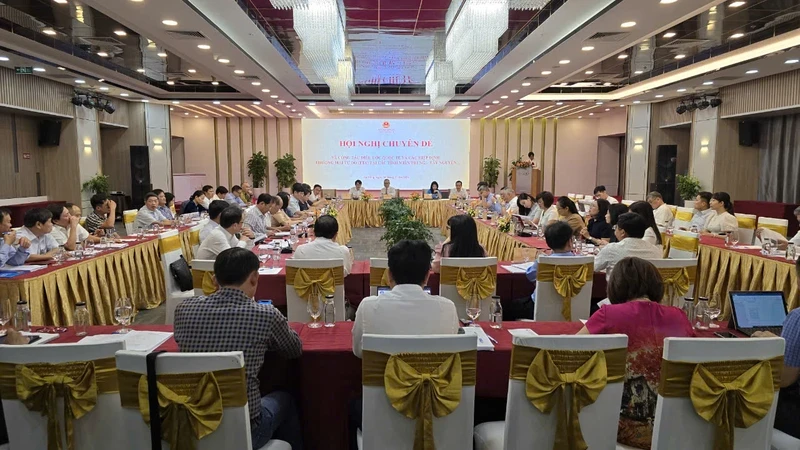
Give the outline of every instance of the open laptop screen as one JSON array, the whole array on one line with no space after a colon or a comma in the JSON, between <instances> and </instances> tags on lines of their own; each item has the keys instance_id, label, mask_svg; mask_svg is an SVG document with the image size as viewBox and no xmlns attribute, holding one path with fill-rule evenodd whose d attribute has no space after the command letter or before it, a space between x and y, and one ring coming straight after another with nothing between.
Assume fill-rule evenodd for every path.
<instances>
[{"instance_id":1,"label":"open laptop screen","mask_svg":"<svg viewBox=\"0 0 800 450\"><path fill-rule=\"evenodd\" d=\"M786 315L783 293L779 291L774 292L731 292L730 296L738 328L770 327L777 326L782 326Z\"/></svg>"}]
</instances>

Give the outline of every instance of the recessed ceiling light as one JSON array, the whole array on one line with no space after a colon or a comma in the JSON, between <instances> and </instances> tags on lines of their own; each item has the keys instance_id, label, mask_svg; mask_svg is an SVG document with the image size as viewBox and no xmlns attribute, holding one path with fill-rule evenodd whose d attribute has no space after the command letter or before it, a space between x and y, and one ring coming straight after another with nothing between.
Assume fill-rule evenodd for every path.
<instances>
[{"instance_id":1,"label":"recessed ceiling light","mask_svg":"<svg viewBox=\"0 0 800 450\"><path fill-rule=\"evenodd\" d=\"M187 112L183 113L188 116L190 114Z\"/></svg>"},{"instance_id":2,"label":"recessed ceiling light","mask_svg":"<svg viewBox=\"0 0 800 450\"><path fill-rule=\"evenodd\" d=\"M234 69L234 73L238 75L241 75L245 73L245 71L240 69L236 69L235 71Z\"/></svg>"},{"instance_id":3,"label":"recessed ceiling light","mask_svg":"<svg viewBox=\"0 0 800 450\"><path fill-rule=\"evenodd\" d=\"M404 108L400 108L399 111L402 111L400 112L404 111Z\"/></svg>"},{"instance_id":4,"label":"recessed ceiling light","mask_svg":"<svg viewBox=\"0 0 800 450\"><path fill-rule=\"evenodd\" d=\"M67 70L63 67L59 66L58 67L57 66L58 70L64 71Z\"/></svg>"},{"instance_id":5,"label":"recessed ceiling light","mask_svg":"<svg viewBox=\"0 0 800 450\"><path fill-rule=\"evenodd\" d=\"M212 81L211 84L215 86L220 84L219 83L218 81L217 81Z\"/></svg>"},{"instance_id":6,"label":"recessed ceiling light","mask_svg":"<svg viewBox=\"0 0 800 450\"><path fill-rule=\"evenodd\" d=\"M473 117L477 114L471 114L472 118Z\"/></svg>"},{"instance_id":7,"label":"recessed ceiling light","mask_svg":"<svg viewBox=\"0 0 800 450\"><path fill-rule=\"evenodd\" d=\"M434 108L430 108L429 111L434 111L435 109Z\"/></svg>"},{"instance_id":8,"label":"recessed ceiling light","mask_svg":"<svg viewBox=\"0 0 800 450\"><path fill-rule=\"evenodd\" d=\"M625 105L624 104L620 104L619 107L625 107Z\"/></svg>"},{"instance_id":9,"label":"recessed ceiling light","mask_svg":"<svg viewBox=\"0 0 800 450\"><path fill-rule=\"evenodd\" d=\"M593 116L595 114L593 113L589 113L590 116Z\"/></svg>"},{"instance_id":10,"label":"recessed ceiling light","mask_svg":"<svg viewBox=\"0 0 800 450\"><path fill-rule=\"evenodd\" d=\"M572 61L565 59L564 60L560 60L559 63L560 64L565 65L570 63Z\"/></svg>"},{"instance_id":11,"label":"recessed ceiling light","mask_svg":"<svg viewBox=\"0 0 800 450\"><path fill-rule=\"evenodd\" d=\"M730 36L731 39L736 39L740 38L744 36L744 33L736 33Z\"/></svg>"},{"instance_id":12,"label":"recessed ceiling light","mask_svg":"<svg viewBox=\"0 0 800 450\"><path fill-rule=\"evenodd\" d=\"M197 47L200 49L205 50L209 50L211 48L210 45L206 44L199 44Z\"/></svg>"},{"instance_id":13,"label":"recessed ceiling light","mask_svg":"<svg viewBox=\"0 0 800 450\"><path fill-rule=\"evenodd\" d=\"M480 110L477 112L481 113L485 111L484 110Z\"/></svg>"},{"instance_id":14,"label":"recessed ceiling light","mask_svg":"<svg viewBox=\"0 0 800 450\"><path fill-rule=\"evenodd\" d=\"M278 103L282 104L285 103L285 100L278 100Z\"/></svg>"},{"instance_id":15,"label":"recessed ceiling light","mask_svg":"<svg viewBox=\"0 0 800 450\"><path fill-rule=\"evenodd\" d=\"M683 59L687 56L684 54L677 54L679 55L675 55L674 59L678 60Z\"/></svg>"},{"instance_id":16,"label":"recessed ceiling light","mask_svg":"<svg viewBox=\"0 0 800 450\"><path fill-rule=\"evenodd\" d=\"M563 102L558 102L557 101L556 106L562 106L563 104Z\"/></svg>"},{"instance_id":17,"label":"recessed ceiling light","mask_svg":"<svg viewBox=\"0 0 800 450\"><path fill-rule=\"evenodd\" d=\"M107 87L100 87L99 89L102 91L107 91L110 89Z\"/></svg>"},{"instance_id":18,"label":"recessed ceiling light","mask_svg":"<svg viewBox=\"0 0 800 450\"><path fill-rule=\"evenodd\" d=\"M492 104L498 104L499 102L498 100L494 100L493 102L492 100Z\"/></svg>"},{"instance_id":19,"label":"recessed ceiling light","mask_svg":"<svg viewBox=\"0 0 800 450\"><path fill-rule=\"evenodd\" d=\"M374 110L371 108L370 108L367 110L371 112Z\"/></svg>"},{"instance_id":20,"label":"recessed ceiling light","mask_svg":"<svg viewBox=\"0 0 800 450\"><path fill-rule=\"evenodd\" d=\"M55 35L58 33L54 30L49 28L47 29L42 30L43 33L49 35Z\"/></svg>"},{"instance_id":21,"label":"recessed ceiling light","mask_svg":"<svg viewBox=\"0 0 800 450\"><path fill-rule=\"evenodd\" d=\"M509 92L513 94L520 92L519 91L518 89L514 89Z\"/></svg>"},{"instance_id":22,"label":"recessed ceiling light","mask_svg":"<svg viewBox=\"0 0 800 450\"><path fill-rule=\"evenodd\" d=\"M350 102L352 103L349 103L349 106L354 106L354 103Z\"/></svg>"},{"instance_id":23,"label":"recessed ceiling light","mask_svg":"<svg viewBox=\"0 0 800 450\"><path fill-rule=\"evenodd\" d=\"M669 4L674 3L678 0L660 0L660 3L663 4Z\"/></svg>"},{"instance_id":24,"label":"recessed ceiling light","mask_svg":"<svg viewBox=\"0 0 800 450\"><path fill-rule=\"evenodd\" d=\"M504 95L499 98L503 99L507 99L509 97L506 95Z\"/></svg>"},{"instance_id":25,"label":"recessed ceiling light","mask_svg":"<svg viewBox=\"0 0 800 450\"><path fill-rule=\"evenodd\" d=\"M40 67L36 67L32 69L34 70L32 71L39 72L46 72L46 69Z\"/></svg>"},{"instance_id":26,"label":"recessed ceiling light","mask_svg":"<svg viewBox=\"0 0 800 450\"><path fill-rule=\"evenodd\" d=\"M712 81L706 81L702 83L704 84L703 85L709 86L707 85L712 85L715 83Z\"/></svg>"},{"instance_id":27,"label":"recessed ceiling light","mask_svg":"<svg viewBox=\"0 0 800 450\"><path fill-rule=\"evenodd\" d=\"M97 52L97 55L101 57L107 57L109 56L107 52L99 51L101 52Z\"/></svg>"},{"instance_id":28,"label":"recessed ceiling light","mask_svg":"<svg viewBox=\"0 0 800 450\"><path fill-rule=\"evenodd\" d=\"M296 112L296 109L291 109L291 112Z\"/></svg>"},{"instance_id":29,"label":"recessed ceiling light","mask_svg":"<svg viewBox=\"0 0 800 450\"><path fill-rule=\"evenodd\" d=\"M124 97L128 97L130 95L127 93L121 93L120 96Z\"/></svg>"},{"instance_id":30,"label":"recessed ceiling light","mask_svg":"<svg viewBox=\"0 0 800 450\"><path fill-rule=\"evenodd\" d=\"M635 104L639 104L642 102L638 100L636 100L632 102Z\"/></svg>"},{"instance_id":31,"label":"recessed ceiling light","mask_svg":"<svg viewBox=\"0 0 800 450\"><path fill-rule=\"evenodd\" d=\"M230 62L230 60L225 58L220 58L219 57L218 62L225 64L231 63Z\"/></svg>"},{"instance_id":32,"label":"recessed ceiling light","mask_svg":"<svg viewBox=\"0 0 800 450\"><path fill-rule=\"evenodd\" d=\"M263 89L262 88L261 92L266 93L272 92L269 90L271 89L265 89L267 88Z\"/></svg>"},{"instance_id":33,"label":"recessed ceiling light","mask_svg":"<svg viewBox=\"0 0 800 450\"><path fill-rule=\"evenodd\" d=\"M392 106L392 103L385 103L385 106Z\"/></svg>"},{"instance_id":34,"label":"recessed ceiling light","mask_svg":"<svg viewBox=\"0 0 800 450\"><path fill-rule=\"evenodd\" d=\"M316 103L315 102L311 102L310 101L309 106L316 106Z\"/></svg>"},{"instance_id":35,"label":"recessed ceiling light","mask_svg":"<svg viewBox=\"0 0 800 450\"><path fill-rule=\"evenodd\" d=\"M166 84L170 85L174 85L175 83L175 82L171 80L166 82L168 83Z\"/></svg>"},{"instance_id":36,"label":"recessed ceiling light","mask_svg":"<svg viewBox=\"0 0 800 450\"><path fill-rule=\"evenodd\" d=\"M164 58L166 58L168 56L166 52L160 52L156 54L158 55L157 56Z\"/></svg>"},{"instance_id":37,"label":"recessed ceiling light","mask_svg":"<svg viewBox=\"0 0 800 450\"><path fill-rule=\"evenodd\" d=\"M117 30L113 32L118 36L126 36L127 34L127 32L123 30Z\"/></svg>"},{"instance_id":38,"label":"recessed ceiling light","mask_svg":"<svg viewBox=\"0 0 800 450\"><path fill-rule=\"evenodd\" d=\"M688 90L685 88L681 88L677 89L677 92L682 93L682 92L686 92Z\"/></svg>"},{"instance_id":39,"label":"recessed ceiling light","mask_svg":"<svg viewBox=\"0 0 800 450\"><path fill-rule=\"evenodd\" d=\"M611 110L609 109L611 108L606 108L605 110L606 112Z\"/></svg>"},{"instance_id":40,"label":"recessed ceiling light","mask_svg":"<svg viewBox=\"0 0 800 450\"><path fill-rule=\"evenodd\" d=\"M601 105L604 103L602 102L596 102L596 105Z\"/></svg>"},{"instance_id":41,"label":"recessed ceiling light","mask_svg":"<svg viewBox=\"0 0 800 450\"><path fill-rule=\"evenodd\" d=\"M610 86L613 84L610 82L606 82L602 85L605 86Z\"/></svg>"},{"instance_id":42,"label":"recessed ceiling light","mask_svg":"<svg viewBox=\"0 0 800 450\"><path fill-rule=\"evenodd\" d=\"M795 64L799 62L800 62L800 60L796 59L790 59L785 61L785 64Z\"/></svg>"},{"instance_id":43,"label":"recessed ceiling light","mask_svg":"<svg viewBox=\"0 0 800 450\"><path fill-rule=\"evenodd\" d=\"M729 7L736 8L742 6L747 3L744 1L734 1L728 5Z\"/></svg>"},{"instance_id":44,"label":"recessed ceiling light","mask_svg":"<svg viewBox=\"0 0 800 450\"><path fill-rule=\"evenodd\" d=\"M749 75L751 74L755 74L759 72L757 69L752 69L745 72L745 73Z\"/></svg>"},{"instance_id":45,"label":"recessed ceiling light","mask_svg":"<svg viewBox=\"0 0 800 450\"><path fill-rule=\"evenodd\" d=\"M168 19L164 19L166 20L162 20L162 24L166 25L167 26L177 26L178 24L178 22L174 20Z\"/></svg>"},{"instance_id":46,"label":"recessed ceiling light","mask_svg":"<svg viewBox=\"0 0 800 450\"><path fill-rule=\"evenodd\" d=\"M196 70L194 69L188 69L187 72L192 74L196 73Z\"/></svg>"},{"instance_id":47,"label":"recessed ceiling light","mask_svg":"<svg viewBox=\"0 0 800 450\"><path fill-rule=\"evenodd\" d=\"M66 4L67 2L67 0L54 0L55 3L62 4Z\"/></svg>"},{"instance_id":48,"label":"recessed ceiling light","mask_svg":"<svg viewBox=\"0 0 800 450\"><path fill-rule=\"evenodd\" d=\"M261 82L259 81L254 81L250 83L254 86L260 86L261 84Z\"/></svg>"},{"instance_id":49,"label":"recessed ceiling light","mask_svg":"<svg viewBox=\"0 0 800 450\"><path fill-rule=\"evenodd\" d=\"M197 119L200 117L197 115L195 115L194 118Z\"/></svg>"},{"instance_id":50,"label":"recessed ceiling light","mask_svg":"<svg viewBox=\"0 0 800 450\"><path fill-rule=\"evenodd\" d=\"M215 105L219 105L222 103L219 101L213 101L213 104Z\"/></svg>"},{"instance_id":51,"label":"recessed ceiling light","mask_svg":"<svg viewBox=\"0 0 800 450\"><path fill-rule=\"evenodd\" d=\"M262 103L259 101L255 101L254 100L253 105L259 105Z\"/></svg>"},{"instance_id":52,"label":"recessed ceiling light","mask_svg":"<svg viewBox=\"0 0 800 450\"><path fill-rule=\"evenodd\" d=\"M430 103L423 103L423 106L430 106ZM351 105L352 107L352 104Z\"/></svg>"},{"instance_id":53,"label":"recessed ceiling light","mask_svg":"<svg viewBox=\"0 0 800 450\"><path fill-rule=\"evenodd\" d=\"M675 32L668 32L663 35L664 38L671 38L677 35L676 34Z\"/></svg>"},{"instance_id":54,"label":"recessed ceiling light","mask_svg":"<svg viewBox=\"0 0 800 450\"><path fill-rule=\"evenodd\" d=\"M277 95L270 95L270 98L276 99L280 96Z\"/></svg>"},{"instance_id":55,"label":"recessed ceiling light","mask_svg":"<svg viewBox=\"0 0 800 450\"><path fill-rule=\"evenodd\" d=\"M630 28L635 26L636 24L637 23L633 21L629 21L627 22L623 22L621 25L622 28Z\"/></svg>"},{"instance_id":56,"label":"recessed ceiling light","mask_svg":"<svg viewBox=\"0 0 800 450\"><path fill-rule=\"evenodd\" d=\"M517 102L517 106L521 106L525 104L522 102Z\"/></svg>"},{"instance_id":57,"label":"recessed ceiling light","mask_svg":"<svg viewBox=\"0 0 800 450\"><path fill-rule=\"evenodd\" d=\"M633 73L637 75L644 73L642 72L644 71L639 70L638 70Z\"/></svg>"},{"instance_id":58,"label":"recessed ceiling light","mask_svg":"<svg viewBox=\"0 0 800 450\"><path fill-rule=\"evenodd\" d=\"M146 103L150 102L149 101L148 99L142 99L141 102Z\"/></svg>"},{"instance_id":59,"label":"recessed ceiling light","mask_svg":"<svg viewBox=\"0 0 800 450\"><path fill-rule=\"evenodd\" d=\"M141 73L145 73L145 69L144 68L140 68L136 70L138 71L137 72Z\"/></svg>"},{"instance_id":60,"label":"recessed ceiling light","mask_svg":"<svg viewBox=\"0 0 800 450\"><path fill-rule=\"evenodd\" d=\"M85 80L80 79L76 79L75 82L77 84L84 84L85 82Z\"/></svg>"},{"instance_id":61,"label":"recessed ceiling light","mask_svg":"<svg viewBox=\"0 0 800 450\"><path fill-rule=\"evenodd\" d=\"M621 53L623 54L618 55L618 59L626 59L628 56L629 55L625 53Z\"/></svg>"},{"instance_id":62,"label":"recessed ceiling light","mask_svg":"<svg viewBox=\"0 0 800 450\"><path fill-rule=\"evenodd\" d=\"M659 94L655 95L655 98L662 98L665 96L662 94Z\"/></svg>"},{"instance_id":63,"label":"recessed ceiling light","mask_svg":"<svg viewBox=\"0 0 800 450\"><path fill-rule=\"evenodd\" d=\"M343 108L337 108L338 111L343 111Z\"/></svg>"},{"instance_id":64,"label":"recessed ceiling light","mask_svg":"<svg viewBox=\"0 0 800 450\"><path fill-rule=\"evenodd\" d=\"M467 102L463 102L462 101L461 106L468 106L468 103Z\"/></svg>"},{"instance_id":65,"label":"recessed ceiling light","mask_svg":"<svg viewBox=\"0 0 800 450\"><path fill-rule=\"evenodd\" d=\"M589 70L585 71L586 76L587 75L590 75L594 73L594 71L590 70Z\"/></svg>"},{"instance_id":66,"label":"recessed ceiling light","mask_svg":"<svg viewBox=\"0 0 800 450\"><path fill-rule=\"evenodd\" d=\"M545 76L548 75L549 75L553 72L549 71L542 71L541 74Z\"/></svg>"},{"instance_id":67,"label":"recessed ceiling light","mask_svg":"<svg viewBox=\"0 0 800 450\"><path fill-rule=\"evenodd\" d=\"M180 102L178 101L173 101L172 103L176 105L180 104Z\"/></svg>"},{"instance_id":68,"label":"recessed ceiling light","mask_svg":"<svg viewBox=\"0 0 800 450\"><path fill-rule=\"evenodd\" d=\"M578 116L578 119L582 119L582 116Z\"/></svg>"},{"instance_id":69,"label":"recessed ceiling light","mask_svg":"<svg viewBox=\"0 0 800 450\"><path fill-rule=\"evenodd\" d=\"M591 46L584 46L583 48L582 46L582 51L590 51L594 50L595 47Z\"/></svg>"},{"instance_id":70,"label":"recessed ceiling light","mask_svg":"<svg viewBox=\"0 0 800 450\"><path fill-rule=\"evenodd\" d=\"M523 82L522 85L523 87L527 87L531 85L531 83L529 82Z\"/></svg>"}]
</instances>

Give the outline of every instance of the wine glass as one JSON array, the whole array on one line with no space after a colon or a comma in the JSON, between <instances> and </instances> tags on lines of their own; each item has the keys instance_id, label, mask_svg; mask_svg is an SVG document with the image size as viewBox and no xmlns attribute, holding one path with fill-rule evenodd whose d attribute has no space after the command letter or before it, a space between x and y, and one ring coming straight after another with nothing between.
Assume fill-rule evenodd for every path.
<instances>
[{"instance_id":1,"label":"wine glass","mask_svg":"<svg viewBox=\"0 0 800 450\"><path fill-rule=\"evenodd\" d=\"M143 240L145 235L145 231L143 227L138 227L137 230L137 236L138 240Z\"/></svg>"},{"instance_id":2,"label":"wine glass","mask_svg":"<svg viewBox=\"0 0 800 450\"><path fill-rule=\"evenodd\" d=\"M322 323L318 321L321 314L321 309L322 301L319 295L314 298L312 297L307 303L307 313L311 316L312 320L308 325L309 328L318 328L322 327Z\"/></svg>"},{"instance_id":3,"label":"wine glass","mask_svg":"<svg viewBox=\"0 0 800 450\"><path fill-rule=\"evenodd\" d=\"M730 242L732 247L736 247L740 241L738 232L734 230L730 234Z\"/></svg>"},{"instance_id":4,"label":"wine glass","mask_svg":"<svg viewBox=\"0 0 800 450\"><path fill-rule=\"evenodd\" d=\"M260 264L260 267L265 267L267 259L270 258L269 251L267 250L258 249L257 252Z\"/></svg>"},{"instance_id":5,"label":"wine glass","mask_svg":"<svg viewBox=\"0 0 800 450\"><path fill-rule=\"evenodd\" d=\"M709 326L711 328L719 328L719 325L714 324L713 322L721 313L721 297L719 293L714 293L711 297L708 302L707 312L711 322Z\"/></svg>"},{"instance_id":6,"label":"wine glass","mask_svg":"<svg viewBox=\"0 0 800 450\"><path fill-rule=\"evenodd\" d=\"M114 318L121 326L117 333L121 334L125 334L130 331L127 326L131 321L133 310L131 299L126 297L123 297L116 300L114 310Z\"/></svg>"},{"instance_id":7,"label":"wine glass","mask_svg":"<svg viewBox=\"0 0 800 450\"><path fill-rule=\"evenodd\" d=\"M59 247L59 248L53 256L53 260L55 261L55 265L61 265L66 258L66 254L63 248L64 247Z\"/></svg>"},{"instance_id":8,"label":"wine glass","mask_svg":"<svg viewBox=\"0 0 800 450\"><path fill-rule=\"evenodd\" d=\"M476 295L473 294L471 298L466 302L466 313L470 318L472 322L471 326L479 327L477 320L481 313L480 299L478 299Z\"/></svg>"}]
</instances>

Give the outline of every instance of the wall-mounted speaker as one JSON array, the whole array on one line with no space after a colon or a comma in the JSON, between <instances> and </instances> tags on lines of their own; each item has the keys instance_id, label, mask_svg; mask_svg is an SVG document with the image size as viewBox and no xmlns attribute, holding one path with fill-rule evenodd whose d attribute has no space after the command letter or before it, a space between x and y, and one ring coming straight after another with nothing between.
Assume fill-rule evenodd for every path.
<instances>
[{"instance_id":1,"label":"wall-mounted speaker","mask_svg":"<svg viewBox=\"0 0 800 450\"><path fill-rule=\"evenodd\" d=\"M131 175L131 193L132 207L139 210L144 204L144 195L152 190L152 186L150 177L149 150L149 146L130 146Z\"/></svg>"},{"instance_id":2,"label":"wall-mounted speaker","mask_svg":"<svg viewBox=\"0 0 800 450\"><path fill-rule=\"evenodd\" d=\"M741 121L739 124L739 145L744 146L751 146L758 145L760 136L759 122L755 121Z\"/></svg>"}]
</instances>

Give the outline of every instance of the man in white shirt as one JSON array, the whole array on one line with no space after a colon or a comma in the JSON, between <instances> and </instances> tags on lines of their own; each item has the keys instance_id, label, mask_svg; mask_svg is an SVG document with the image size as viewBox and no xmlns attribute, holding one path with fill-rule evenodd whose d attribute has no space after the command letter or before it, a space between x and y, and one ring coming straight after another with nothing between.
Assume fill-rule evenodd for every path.
<instances>
[{"instance_id":1,"label":"man in white shirt","mask_svg":"<svg viewBox=\"0 0 800 450\"><path fill-rule=\"evenodd\" d=\"M214 230L202 242L194 258L204 260L215 260L217 255L223 251L235 247L240 247L249 249L253 247L253 234L251 230L243 229L243 213L240 207L233 205L229 205L220 215L220 220L219 227ZM242 237L241 241L236 235L240 233Z\"/></svg>"},{"instance_id":2,"label":"man in white shirt","mask_svg":"<svg viewBox=\"0 0 800 450\"><path fill-rule=\"evenodd\" d=\"M607 244L595 257L594 271L600 271L605 270L609 279L614 266L617 262L626 257L638 257L646 260L657 259L663 259L663 252L662 248L642 240L644 236L647 226L643 218L636 213L626 213L619 216L615 234L619 242Z\"/></svg>"},{"instance_id":3,"label":"man in white shirt","mask_svg":"<svg viewBox=\"0 0 800 450\"><path fill-rule=\"evenodd\" d=\"M503 188L500 194L503 201L504 212L510 214L519 214L519 207L517 202L518 198L515 194L514 189L510 188Z\"/></svg>"},{"instance_id":4,"label":"man in white shirt","mask_svg":"<svg viewBox=\"0 0 800 450\"><path fill-rule=\"evenodd\" d=\"M53 230L52 213L48 210L44 208L36 208L26 212L24 219L24 226L17 231L17 239L27 238L30 242L30 246L28 249L30 255L27 259L27 263L36 262L49 261L60 248L58 244L50 234Z\"/></svg>"},{"instance_id":5,"label":"man in white shirt","mask_svg":"<svg viewBox=\"0 0 800 450\"><path fill-rule=\"evenodd\" d=\"M714 211L710 209L710 202L712 197L712 193L703 191L705 192L699 192L695 199L693 216L689 226L696 226L698 232L703 230L705 227L705 223L710 215L714 214Z\"/></svg>"},{"instance_id":6,"label":"man in white shirt","mask_svg":"<svg viewBox=\"0 0 800 450\"><path fill-rule=\"evenodd\" d=\"M308 210L307 200L311 193L311 190L306 188L306 186L299 182L292 185L292 195L290 196L289 203L287 210L287 214L291 217L300 217L306 215L304 211Z\"/></svg>"},{"instance_id":7,"label":"man in white shirt","mask_svg":"<svg viewBox=\"0 0 800 450\"><path fill-rule=\"evenodd\" d=\"M215 195L211 198L212 202L214 200L225 200L226 197L229 192L227 188L224 186L218 186L215 190Z\"/></svg>"},{"instance_id":8,"label":"man in white shirt","mask_svg":"<svg viewBox=\"0 0 800 450\"><path fill-rule=\"evenodd\" d=\"M361 198L366 192L366 190L362 188L362 181L360 180L356 180L355 182L355 186L351 188L350 187L349 194L350 198L357 200Z\"/></svg>"},{"instance_id":9,"label":"man in white shirt","mask_svg":"<svg viewBox=\"0 0 800 450\"><path fill-rule=\"evenodd\" d=\"M463 189L463 184L460 180L455 182L455 188L450 194L450 199L456 199L465 200L469 198L469 193L467 189Z\"/></svg>"},{"instance_id":10,"label":"man in white shirt","mask_svg":"<svg viewBox=\"0 0 800 450\"><path fill-rule=\"evenodd\" d=\"M202 204L205 209L208 210L212 201L215 195L215 191L213 186L209 185L203 185L202 190L204 197L202 201Z\"/></svg>"},{"instance_id":11,"label":"man in white shirt","mask_svg":"<svg viewBox=\"0 0 800 450\"><path fill-rule=\"evenodd\" d=\"M220 217L221 213L230 206L228 203L223 200L215 200L210 203L208 213L209 211L209 220L200 232L199 237L201 244L203 240L205 240L212 231L219 227Z\"/></svg>"},{"instance_id":12,"label":"man in white shirt","mask_svg":"<svg viewBox=\"0 0 800 450\"><path fill-rule=\"evenodd\" d=\"M72 216L67 207L56 204L50 204L47 208L52 215L53 230L50 233L57 243L59 245L70 251L75 250L77 244L81 243L88 239L95 243L100 241L100 237L91 236L79 223L79 217Z\"/></svg>"},{"instance_id":13,"label":"man in white shirt","mask_svg":"<svg viewBox=\"0 0 800 450\"><path fill-rule=\"evenodd\" d=\"M321 202L325 200L322 190L322 186L318 184L314 184L312 192L311 194L308 198L308 201L315 204L318 202Z\"/></svg>"},{"instance_id":14,"label":"man in white shirt","mask_svg":"<svg viewBox=\"0 0 800 450\"><path fill-rule=\"evenodd\" d=\"M381 198L394 198L397 196L397 192L395 188L390 186L390 180L388 179L384 179L383 184L384 187L381 190Z\"/></svg>"},{"instance_id":15,"label":"man in white shirt","mask_svg":"<svg viewBox=\"0 0 800 450\"><path fill-rule=\"evenodd\" d=\"M362 335L367 334L412 335L457 334L459 326L458 317L454 303L445 297L429 295L422 289L427 283L431 265L430 257L431 249L425 241L402 240L388 251L388 278L391 291L378 296L365 297L358 308L352 333L353 337L353 352L358 357L362 357Z\"/></svg>"},{"instance_id":16,"label":"man in white shirt","mask_svg":"<svg viewBox=\"0 0 800 450\"><path fill-rule=\"evenodd\" d=\"M145 204L138 212L134 224L134 231L139 228L146 229L156 223L163 226L170 226L172 222L163 216L157 209L159 201L157 194L150 192L145 195Z\"/></svg>"},{"instance_id":17,"label":"man in white shirt","mask_svg":"<svg viewBox=\"0 0 800 450\"><path fill-rule=\"evenodd\" d=\"M244 215L244 226L253 232L255 241L261 240L273 233L271 226L272 220L270 214L270 208L274 198L270 195L265 193L258 196L257 204L249 208Z\"/></svg>"},{"instance_id":18,"label":"man in white shirt","mask_svg":"<svg viewBox=\"0 0 800 450\"><path fill-rule=\"evenodd\" d=\"M666 228L671 226L674 219L674 217L670 206L665 203L662 196L659 192L653 191L648 194L647 199L648 204L653 208L656 224L660 227Z\"/></svg>"},{"instance_id":19,"label":"man in white shirt","mask_svg":"<svg viewBox=\"0 0 800 450\"><path fill-rule=\"evenodd\" d=\"M798 231L794 237L790 239L788 239L779 233L763 227L756 230L756 237L761 240L768 239L776 240L778 249L785 250L789 242L793 242L796 248L800 248L800 231ZM794 210L794 214L798 222L800 222L800 206Z\"/></svg>"},{"instance_id":20,"label":"man in white shirt","mask_svg":"<svg viewBox=\"0 0 800 450\"><path fill-rule=\"evenodd\" d=\"M353 259L350 249L335 242L339 227L336 219L328 215L323 215L319 217L314 225L314 233L315 237L314 241L298 246L293 257L295 259L332 259L341 258L343 261L344 275L347 276L352 269Z\"/></svg>"},{"instance_id":21,"label":"man in white shirt","mask_svg":"<svg viewBox=\"0 0 800 450\"><path fill-rule=\"evenodd\" d=\"M616 204L618 203L617 199L612 196L609 196L606 191L606 187L604 185L600 185L594 188L594 197L597 199L602 199L607 201L611 204Z\"/></svg>"}]
</instances>

